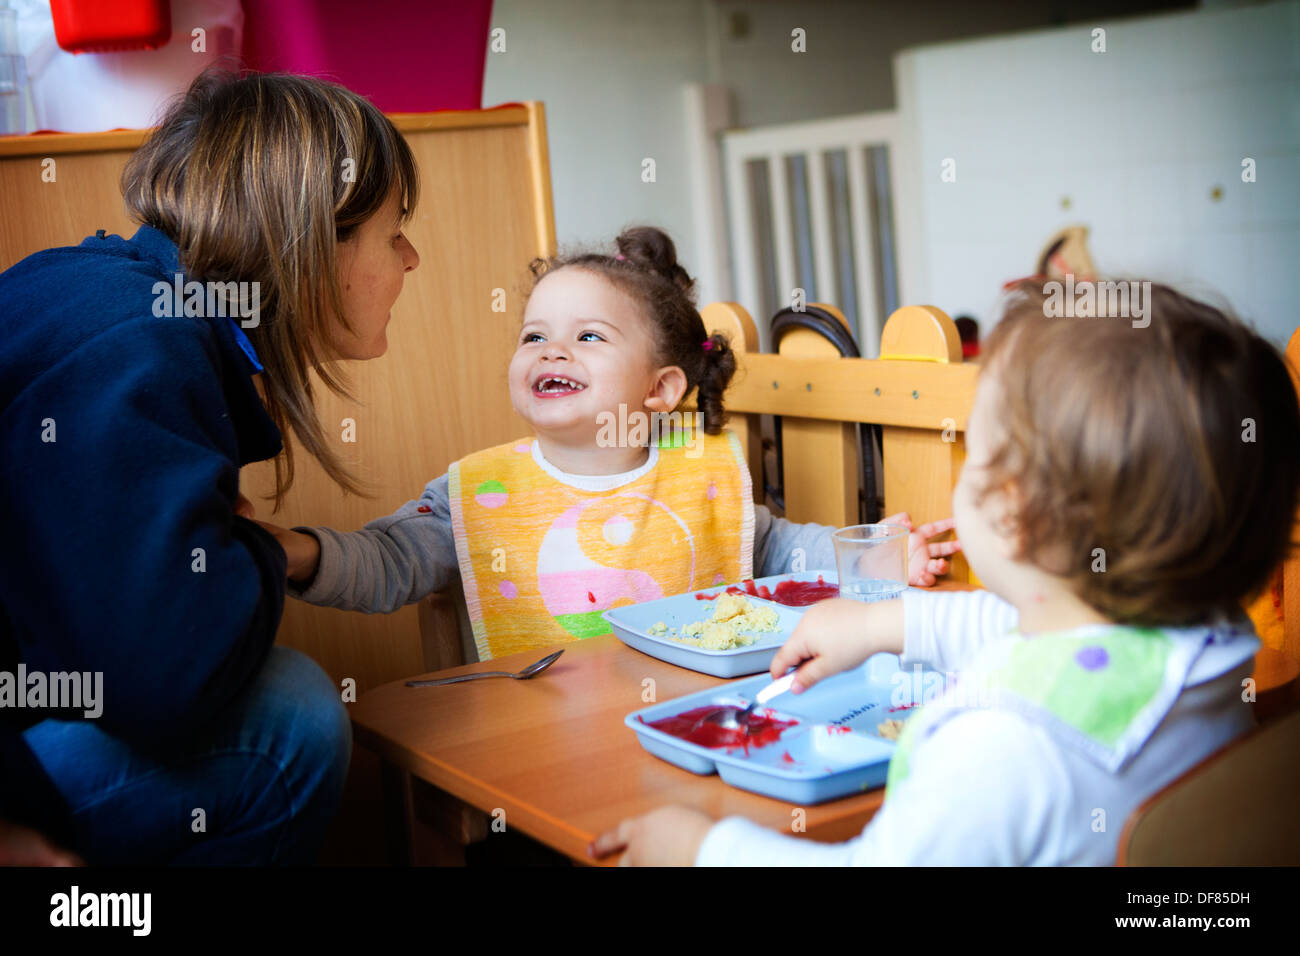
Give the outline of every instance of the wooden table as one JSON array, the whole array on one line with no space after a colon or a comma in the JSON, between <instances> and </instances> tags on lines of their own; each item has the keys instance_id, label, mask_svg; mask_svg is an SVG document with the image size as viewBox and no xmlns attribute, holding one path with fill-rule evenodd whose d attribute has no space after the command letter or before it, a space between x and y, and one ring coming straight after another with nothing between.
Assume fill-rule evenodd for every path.
<instances>
[{"instance_id":1,"label":"wooden table","mask_svg":"<svg viewBox=\"0 0 1300 956\"><path fill-rule=\"evenodd\" d=\"M825 841L842 841L859 833L883 801L883 788L817 806L803 807L732 788L715 775L698 776L649 755L622 721L628 712L727 682L657 660L625 646L612 635L561 645L565 653L544 675L530 681L490 680L412 689L400 681L371 690L351 708L356 742L374 751L393 768L386 775L391 846L401 858L411 809L410 774L490 815L504 813L505 826L518 829L577 861L588 862L587 845L601 832L625 819L671 803L693 807L718 818L739 813L764 826L789 833L798 817L807 829L797 835ZM438 672L439 677L485 670L517 671L548 653L541 649Z\"/></svg>"},{"instance_id":2,"label":"wooden table","mask_svg":"<svg viewBox=\"0 0 1300 956\"><path fill-rule=\"evenodd\" d=\"M824 841L843 841L858 834L883 802L883 788L816 806L803 807L739 790L724 783L716 775L698 776L649 755L622 721L628 712L726 682L660 661L606 636L562 645L565 654L541 677L528 681L490 680L412 689L399 680L368 692L350 709L356 740L385 760L386 823L393 862L411 862L411 819L418 801L416 778L450 797L436 797L433 811L442 830L458 829L461 843L487 833L484 818L472 819L461 811L465 804L504 822L579 862L590 862L585 851L593 837L622 820L671 803L694 807L716 818L738 814L777 831L790 833L800 810L806 830L794 835ZM1291 697L1296 687L1297 665L1279 652L1264 650L1257 659L1256 676L1261 702L1280 691ZM438 672L442 677L485 670L517 671L549 652L537 650Z\"/></svg>"}]
</instances>

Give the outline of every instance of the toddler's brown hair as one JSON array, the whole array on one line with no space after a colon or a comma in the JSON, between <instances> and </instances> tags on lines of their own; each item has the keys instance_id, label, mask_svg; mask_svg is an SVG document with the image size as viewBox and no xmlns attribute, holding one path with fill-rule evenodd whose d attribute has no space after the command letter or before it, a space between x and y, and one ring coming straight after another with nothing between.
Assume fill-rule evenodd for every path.
<instances>
[{"instance_id":1,"label":"toddler's brown hair","mask_svg":"<svg viewBox=\"0 0 1300 956\"><path fill-rule=\"evenodd\" d=\"M1277 349L1235 317L1160 284L1151 283L1145 328L1125 318L1050 318L1045 290L1027 281L1014 288L1006 312L984 346L984 374L994 375L999 401L999 431L981 492L1010 491L1014 507L1008 521L1022 558L1070 580L1083 600L1114 621L1142 625L1188 625L1239 613L1241 600L1260 587L1287 553L1300 484L1300 406L1285 361Z\"/></svg>"}]
</instances>

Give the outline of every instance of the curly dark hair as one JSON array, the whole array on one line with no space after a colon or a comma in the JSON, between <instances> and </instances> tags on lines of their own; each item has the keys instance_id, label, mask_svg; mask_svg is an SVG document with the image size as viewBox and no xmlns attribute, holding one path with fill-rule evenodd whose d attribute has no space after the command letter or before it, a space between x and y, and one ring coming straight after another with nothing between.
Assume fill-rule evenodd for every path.
<instances>
[{"instance_id":1,"label":"curly dark hair","mask_svg":"<svg viewBox=\"0 0 1300 956\"><path fill-rule=\"evenodd\" d=\"M720 333L708 334L696 305L693 279L678 262L674 243L664 231L647 225L627 228L616 238L617 254L586 252L533 260L530 266L534 289L541 277L564 268L581 268L604 277L642 306L657 344L659 364L679 366L687 378L687 397L694 390L705 433L720 434L726 419L722 397L736 369L736 360L728 338Z\"/></svg>"}]
</instances>

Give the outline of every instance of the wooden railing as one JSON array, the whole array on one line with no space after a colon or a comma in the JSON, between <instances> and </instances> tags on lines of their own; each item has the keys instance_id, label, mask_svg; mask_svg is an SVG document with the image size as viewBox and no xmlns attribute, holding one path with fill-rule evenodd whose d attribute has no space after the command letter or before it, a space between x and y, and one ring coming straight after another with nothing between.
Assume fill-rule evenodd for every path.
<instances>
[{"instance_id":1,"label":"wooden railing","mask_svg":"<svg viewBox=\"0 0 1300 956\"><path fill-rule=\"evenodd\" d=\"M952 492L965 456L964 433L974 397L978 366L962 362L960 338L954 323L942 310L929 306L908 306L893 312L882 331L879 359L844 358L827 340L811 330L793 329L782 338L777 354L755 352L758 336L752 317L737 303L714 303L701 310L707 328L728 334L738 355L738 371L724 398L730 428L739 435L748 457L757 500L762 500L761 447L758 415L782 415L785 507L788 520L842 526L857 523L858 458L856 423L882 425L885 514L907 511L916 524L950 516ZM969 568L959 554L953 562L952 580L970 581ZM845 321L836 307L819 303L818 307Z\"/></svg>"}]
</instances>

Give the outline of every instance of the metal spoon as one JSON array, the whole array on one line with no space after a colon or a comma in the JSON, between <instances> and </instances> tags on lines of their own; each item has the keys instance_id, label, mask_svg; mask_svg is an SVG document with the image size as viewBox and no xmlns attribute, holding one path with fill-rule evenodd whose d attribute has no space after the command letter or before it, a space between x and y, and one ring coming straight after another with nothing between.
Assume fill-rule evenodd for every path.
<instances>
[{"instance_id":1,"label":"metal spoon","mask_svg":"<svg viewBox=\"0 0 1300 956\"><path fill-rule=\"evenodd\" d=\"M447 678L406 681L406 686L416 687L440 685L494 677L506 677L522 680L530 679L550 666L561 656L564 650L560 650L528 666L518 673L514 673L501 671L481 672Z\"/></svg>"},{"instance_id":2,"label":"metal spoon","mask_svg":"<svg viewBox=\"0 0 1300 956\"><path fill-rule=\"evenodd\" d=\"M713 723L727 730L748 730L749 721L757 705L764 704L769 700L789 690L796 675L792 672L766 686L756 694L754 700L744 709L731 705L724 705L704 717L701 722Z\"/></svg>"}]
</instances>

